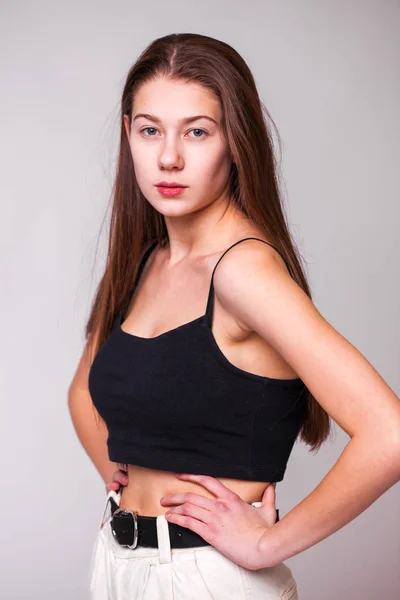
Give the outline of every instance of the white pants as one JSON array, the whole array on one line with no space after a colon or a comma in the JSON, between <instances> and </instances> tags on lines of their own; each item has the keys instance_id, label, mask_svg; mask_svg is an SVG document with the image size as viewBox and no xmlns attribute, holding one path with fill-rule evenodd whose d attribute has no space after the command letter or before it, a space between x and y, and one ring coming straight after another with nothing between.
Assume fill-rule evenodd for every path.
<instances>
[{"instance_id":1,"label":"white pants","mask_svg":"<svg viewBox=\"0 0 400 600\"><path fill-rule=\"evenodd\" d=\"M163 514L156 517L158 548L138 546L133 550L120 545L113 537L110 522L112 517L109 499L111 495L119 506L120 492L110 491L107 496L106 503L92 553L90 572L90 588L91 600L263 600L298 600L297 587L290 568L283 562L275 566L252 571L241 567L216 550L213 546L200 546L189 548L171 549L168 526L168 522ZM261 502L255 502L252 506L260 506Z\"/></svg>"}]
</instances>

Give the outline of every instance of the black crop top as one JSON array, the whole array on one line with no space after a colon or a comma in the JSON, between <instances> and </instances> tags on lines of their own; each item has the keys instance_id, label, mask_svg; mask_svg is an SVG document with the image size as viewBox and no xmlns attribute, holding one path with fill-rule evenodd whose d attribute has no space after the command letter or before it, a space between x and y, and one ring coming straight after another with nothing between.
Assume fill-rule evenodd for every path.
<instances>
[{"instance_id":1,"label":"black crop top","mask_svg":"<svg viewBox=\"0 0 400 600\"><path fill-rule=\"evenodd\" d=\"M110 333L99 349L90 368L88 384L93 403L106 424L109 432L107 443L110 461L164 470L267 482L282 481L288 459L299 431L305 405L307 388L301 379L278 379L251 373L232 364L222 352L216 342L211 329L213 302L213 278L216 266L227 251L244 239L231 246L223 253L213 270L205 314L189 322L152 338L145 338L127 333L120 327L125 317L121 312L117 313ZM156 245L155 241L143 255L130 297L133 295L146 260Z\"/></svg>"}]
</instances>

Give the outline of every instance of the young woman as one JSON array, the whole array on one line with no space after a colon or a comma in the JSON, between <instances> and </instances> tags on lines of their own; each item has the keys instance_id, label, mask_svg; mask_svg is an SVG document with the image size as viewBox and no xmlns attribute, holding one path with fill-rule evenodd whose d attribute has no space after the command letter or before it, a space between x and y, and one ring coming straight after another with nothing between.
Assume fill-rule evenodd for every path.
<instances>
[{"instance_id":1,"label":"young woman","mask_svg":"<svg viewBox=\"0 0 400 600\"><path fill-rule=\"evenodd\" d=\"M151 42L130 70L122 93L120 146L113 198L107 262L86 328L87 343L69 391L69 406L78 437L106 483L108 492L92 558L90 587L93 599L294 599L298 597L295 579L285 560L318 543L354 519L400 478L400 405L396 396L364 356L332 327L316 309L283 211L270 127L253 78L244 60L228 44L199 34L172 34ZM279 521L275 505L275 484L283 479L288 459L297 436L315 451L329 436L332 417L352 438L339 459L315 490Z\"/></svg>"}]
</instances>

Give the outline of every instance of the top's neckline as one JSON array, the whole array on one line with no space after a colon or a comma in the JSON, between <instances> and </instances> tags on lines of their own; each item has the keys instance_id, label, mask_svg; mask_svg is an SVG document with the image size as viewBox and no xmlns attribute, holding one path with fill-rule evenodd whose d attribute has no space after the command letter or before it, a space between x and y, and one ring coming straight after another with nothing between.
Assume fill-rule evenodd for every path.
<instances>
[{"instance_id":1,"label":"top's neckline","mask_svg":"<svg viewBox=\"0 0 400 600\"><path fill-rule=\"evenodd\" d=\"M222 352L215 339L211 328L205 323L206 313L188 322L182 324L172 329L166 331L156 336L150 337L144 337L129 333L122 328L123 316L120 312L117 320L117 331L131 343L134 341L149 345L158 341L162 341L172 335L192 326L199 324L207 334L210 341L211 341L210 350L221 364L234 373L251 380L260 382L264 384L268 383L274 385L286 387L291 387L304 386L303 380L299 377L293 378L275 378L250 372L243 369L231 363L227 357Z\"/></svg>"},{"instance_id":2,"label":"top's neckline","mask_svg":"<svg viewBox=\"0 0 400 600\"><path fill-rule=\"evenodd\" d=\"M254 373L244 370L230 362L220 349L214 337L212 330L212 322L213 302L214 296L213 291L213 278L215 270L222 257L232 246L230 246L221 256L214 267L212 273L207 302L206 312L198 317L152 337L145 337L130 333L126 331L122 328L122 324L126 318L124 311L118 311L116 322L118 332L128 340L141 342L148 345L164 339L187 328L200 324L207 333L211 342L210 351L212 351L221 364L235 373L253 380L274 385L294 387L304 385L300 377L292 378L274 378ZM156 241L146 250L142 258L130 297L131 298L136 288L145 263L148 257L157 244ZM243 238L246 239L256 239L267 244L269 243L259 238ZM240 240L233 245L237 244L245 240Z\"/></svg>"},{"instance_id":3,"label":"top's neckline","mask_svg":"<svg viewBox=\"0 0 400 600\"><path fill-rule=\"evenodd\" d=\"M121 333L126 336L133 339L142 340L146 342L151 341L157 340L182 329L190 325L194 325L196 323L200 323L206 318L206 313L188 322L182 324L174 328L161 333L155 336L149 337L145 337L136 335L126 331L122 327L124 316L120 311L118 318L118 328Z\"/></svg>"},{"instance_id":4,"label":"top's neckline","mask_svg":"<svg viewBox=\"0 0 400 600\"><path fill-rule=\"evenodd\" d=\"M157 340L193 324L204 322L208 328L212 328L212 317L214 301L214 287L213 283L214 275L216 269L223 256L227 253L229 249L246 240L252 239L260 241L274 248L283 258L290 273L291 269L285 259L276 247L260 238L254 237L246 237L237 241L227 248L221 255L217 261L212 271L207 300L205 313L198 317L190 321L168 330L156 336L150 337L144 337L133 334L126 331L122 328L122 324L126 317L126 312L120 311L117 318L118 324L118 328L122 334L133 339L148 341ZM144 253L140 261L135 280L129 295L128 306L136 289L143 270L149 256L158 245L158 240L153 240Z\"/></svg>"},{"instance_id":5,"label":"top's neckline","mask_svg":"<svg viewBox=\"0 0 400 600\"><path fill-rule=\"evenodd\" d=\"M200 323L208 317L210 307L210 298L213 287L211 277L211 282L208 295L206 312L200 316L188 322L182 324L172 329L170 329L155 336L149 337L145 337L134 334L124 330L122 326L123 323L126 319L126 312L120 311L117 318L118 330L125 336L129 338L147 342L158 340L168 335L181 330L187 326L197 323ZM134 284L129 295L129 304L133 296L146 263L150 255L158 245L158 241L154 241L145 251L140 262Z\"/></svg>"}]
</instances>

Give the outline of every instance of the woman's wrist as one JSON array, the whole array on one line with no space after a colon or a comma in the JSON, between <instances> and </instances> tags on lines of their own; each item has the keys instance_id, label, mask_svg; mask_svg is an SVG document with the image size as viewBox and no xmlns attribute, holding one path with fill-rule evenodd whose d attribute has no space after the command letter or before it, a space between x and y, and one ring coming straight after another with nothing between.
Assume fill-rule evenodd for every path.
<instances>
[{"instance_id":1,"label":"woman's wrist","mask_svg":"<svg viewBox=\"0 0 400 600\"><path fill-rule=\"evenodd\" d=\"M276 540L275 531L273 531L278 524L278 520L272 527L267 527L264 533L259 540L257 547L259 559L258 560L259 565L257 569L265 568L269 568L275 566L281 562L283 562L279 559L277 550L274 546L274 540Z\"/></svg>"}]
</instances>

